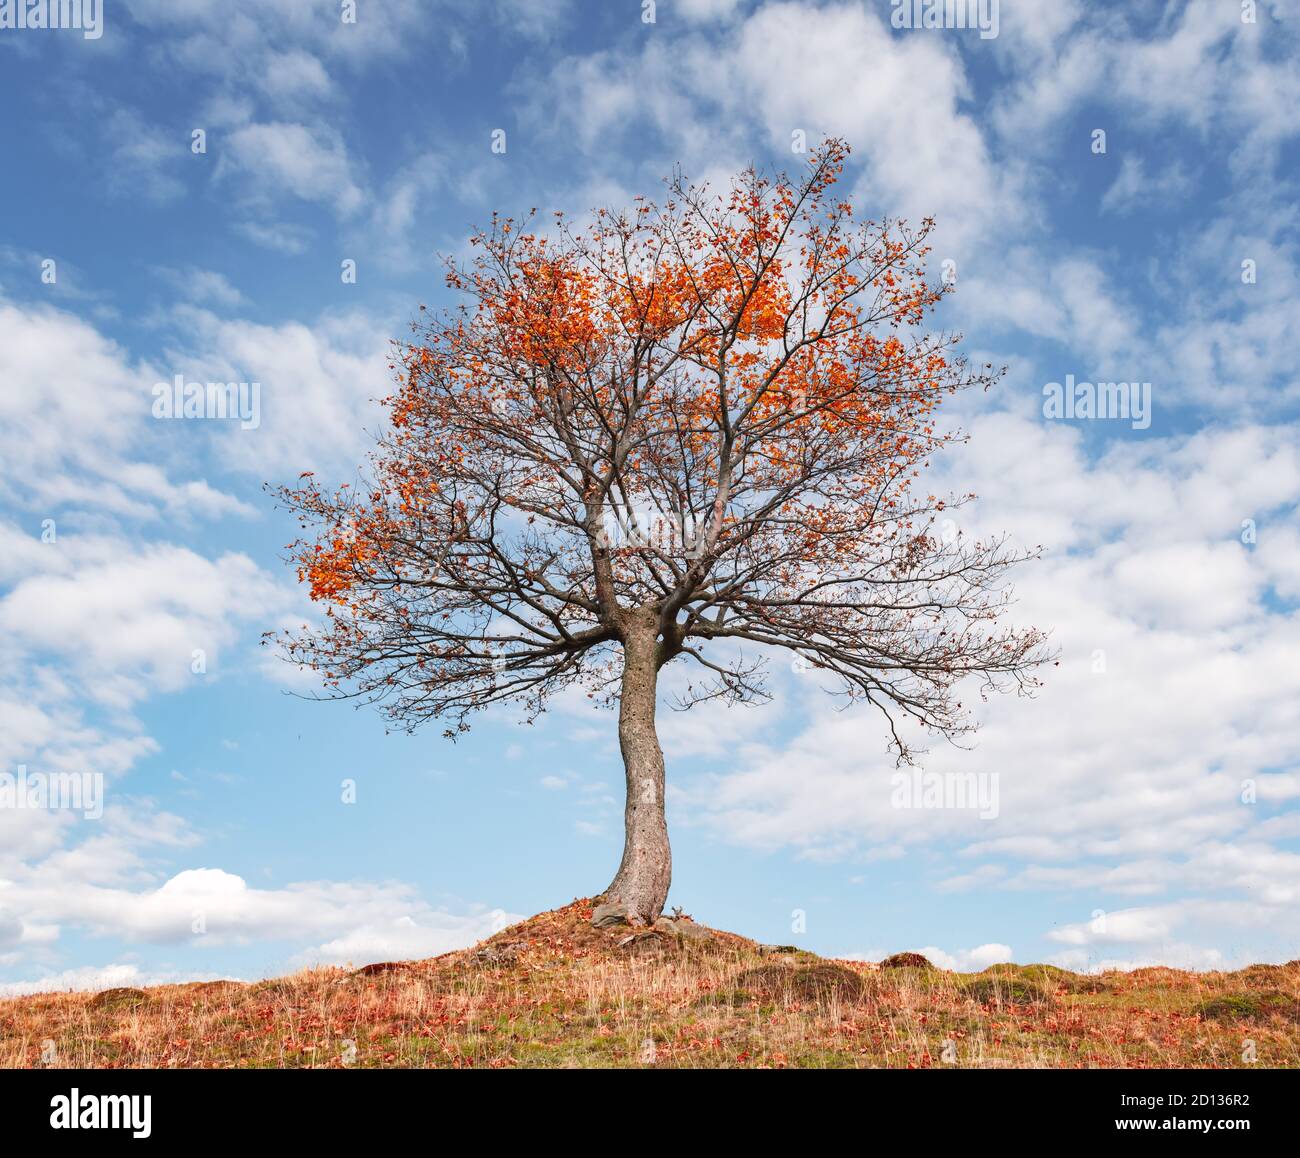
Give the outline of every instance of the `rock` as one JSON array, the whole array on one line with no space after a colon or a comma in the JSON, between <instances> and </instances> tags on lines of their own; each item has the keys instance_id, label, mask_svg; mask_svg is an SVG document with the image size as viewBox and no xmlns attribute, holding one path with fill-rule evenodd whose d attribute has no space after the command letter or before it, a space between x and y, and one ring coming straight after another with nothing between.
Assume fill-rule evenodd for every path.
<instances>
[{"instance_id":1,"label":"rock","mask_svg":"<svg viewBox=\"0 0 1300 1158\"><path fill-rule=\"evenodd\" d=\"M617 947L621 949L628 949L634 952L653 952L662 951L664 944L663 935L660 931L652 929L642 929L634 931L617 942Z\"/></svg>"},{"instance_id":2,"label":"rock","mask_svg":"<svg viewBox=\"0 0 1300 1158\"><path fill-rule=\"evenodd\" d=\"M662 934L688 938L708 938L712 935L710 930L706 927L698 924L688 917L669 918L661 916L654 922L653 930Z\"/></svg>"},{"instance_id":3,"label":"rock","mask_svg":"<svg viewBox=\"0 0 1300 1158\"><path fill-rule=\"evenodd\" d=\"M101 991L92 999L91 1004L96 1007L105 1007L134 1006L142 1003L147 1000L147 995L144 990L132 987L119 987Z\"/></svg>"},{"instance_id":4,"label":"rock","mask_svg":"<svg viewBox=\"0 0 1300 1158\"><path fill-rule=\"evenodd\" d=\"M391 972L399 972L408 971L411 967L409 962L376 962L361 967L356 970L354 976L373 976Z\"/></svg>"},{"instance_id":5,"label":"rock","mask_svg":"<svg viewBox=\"0 0 1300 1158\"><path fill-rule=\"evenodd\" d=\"M623 906L616 904L602 904L595 907L593 911L591 922L595 928L605 928L628 924L627 913Z\"/></svg>"},{"instance_id":6,"label":"rock","mask_svg":"<svg viewBox=\"0 0 1300 1158\"><path fill-rule=\"evenodd\" d=\"M497 966L512 965L517 962L520 954L524 947L523 943L506 943L508 944L492 943L482 946L471 955L470 960L476 964Z\"/></svg>"}]
</instances>

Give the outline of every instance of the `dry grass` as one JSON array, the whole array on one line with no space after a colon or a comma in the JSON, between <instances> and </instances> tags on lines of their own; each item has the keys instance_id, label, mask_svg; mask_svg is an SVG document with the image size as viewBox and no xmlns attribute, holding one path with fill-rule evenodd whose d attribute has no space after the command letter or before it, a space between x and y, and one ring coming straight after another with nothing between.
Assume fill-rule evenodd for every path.
<instances>
[{"instance_id":1,"label":"dry grass","mask_svg":"<svg viewBox=\"0 0 1300 1158\"><path fill-rule=\"evenodd\" d=\"M362 970L320 969L255 984L219 982L100 993L51 994L0 1001L0 1067L37 1067L53 1041L58 1065L80 1067L643 1067L937 1067L952 1064L968 1067L1300 1067L1300 962L1206 975L1163 969L1084 976L1047 966L996 966L976 976L951 973L904 959L890 968L855 962L829 962L798 950L766 948L734 935L693 927L689 936L592 929L586 900L509 928L478 947L426 961L369 966Z\"/></svg>"}]
</instances>

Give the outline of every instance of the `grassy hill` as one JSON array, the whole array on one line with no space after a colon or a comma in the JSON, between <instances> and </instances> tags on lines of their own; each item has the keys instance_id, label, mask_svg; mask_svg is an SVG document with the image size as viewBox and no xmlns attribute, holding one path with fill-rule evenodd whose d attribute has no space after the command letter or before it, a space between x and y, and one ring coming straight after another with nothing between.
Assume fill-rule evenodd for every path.
<instances>
[{"instance_id":1,"label":"grassy hill","mask_svg":"<svg viewBox=\"0 0 1300 1158\"><path fill-rule=\"evenodd\" d=\"M1300 961L1208 975L1158 968L1084 976L1046 965L999 965L977 974L951 974L907 953L876 963L826 960L788 946L767 946L682 919L652 931L590 926L591 901L582 900L508 928L476 947L424 961L376 964L357 970L325 968L258 983L221 982L22 997L0 1001L0 1067L40 1066L54 1042L56 1065L79 1067L644 1067L1234 1067L1254 1065L1300 1067Z\"/></svg>"}]
</instances>

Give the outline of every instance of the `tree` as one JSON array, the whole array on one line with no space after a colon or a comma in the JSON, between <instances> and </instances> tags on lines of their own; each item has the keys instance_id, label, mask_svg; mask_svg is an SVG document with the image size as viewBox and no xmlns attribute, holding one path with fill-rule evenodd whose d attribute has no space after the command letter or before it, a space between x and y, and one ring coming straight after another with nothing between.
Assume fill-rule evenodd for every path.
<instances>
[{"instance_id":1,"label":"tree","mask_svg":"<svg viewBox=\"0 0 1300 1158\"><path fill-rule=\"evenodd\" d=\"M954 739L971 728L956 686L973 675L986 687L1028 689L1043 637L1001 626L1004 571L1022 558L1001 539L978 543L936 529L951 501L919 493L916 480L933 452L960 435L937 428L936 409L947 395L997 379L989 366L976 371L952 351L960 336L923 330L923 318L949 287L928 284L923 266L932 222L856 222L851 204L832 195L848 146L829 140L797 179L745 171L722 197L674 178L662 207L639 198L630 212L599 211L582 231L558 215L549 236L495 215L468 263L449 263L448 282L464 303L443 315L424 311L393 359L398 382L364 482L328 492L308 476L280 493L309 533L290 548L313 599L327 605L323 626L283 637L288 657L320 671L327 695L378 703L407 730L440 719L453 739L473 712L511 700L532 721L555 692L575 684L616 707L627 787L624 856L603 898L635 924L656 920L667 898L672 868L664 808L665 766L655 727L660 671L679 659L700 669L675 706L764 697L764 661L750 649L786 648L847 698L880 708L900 760L916 751L903 723Z\"/></svg>"}]
</instances>

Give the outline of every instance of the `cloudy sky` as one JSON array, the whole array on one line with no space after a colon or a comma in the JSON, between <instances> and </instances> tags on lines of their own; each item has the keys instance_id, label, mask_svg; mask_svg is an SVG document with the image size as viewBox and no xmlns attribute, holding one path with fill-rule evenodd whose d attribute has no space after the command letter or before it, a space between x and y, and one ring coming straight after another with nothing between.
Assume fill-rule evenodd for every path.
<instances>
[{"instance_id":1,"label":"cloudy sky","mask_svg":"<svg viewBox=\"0 0 1300 1158\"><path fill-rule=\"evenodd\" d=\"M0 807L0 991L276 973L309 964L432 955L607 884L620 856L622 774L610 716L564 702L530 730L495 715L453 747L434 734L388 735L376 714L295 697L309 686L258 645L261 634L311 613L280 555L294 529L263 488L305 472L352 478L387 388L386 351L421 303L445 303L439 263L494 211L585 210L655 193L674 164L715 183L743 165L797 166L797 141L842 134L854 150L844 181L866 212L938 217L934 261L957 280L939 322L963 330L971 356L1009 367L1002 384L955 407L970 442L934 466L944 486L980 495L959 529L1003 531L1046 552L1017 575L1016 619L1050 630L1060 657L1037 698L975 702L983 730L969 750L934 743L922 767L997 785L997 809L899 808L879 716L837 711L813 679L777 659L772 705L664 715L676 873L670 902L715 926L842 956L920 949L947 966L1046 960L1078 968L1156 962L1206 968L1300 957L1300 380L1293 351L1300 322L1300 10L1281 0L1002 0L986 28L910 28L889 2L356 0L354 24L334 0L107 0L101 31L0 30L0 365L0 774L72 772L104 778L104 813ZM260 423L155 419L152 388L175 379L260 382ZM1043 388L1073 379L1149 384L1150 421L1048 416Z\"/></svg>"}]
</instances>

